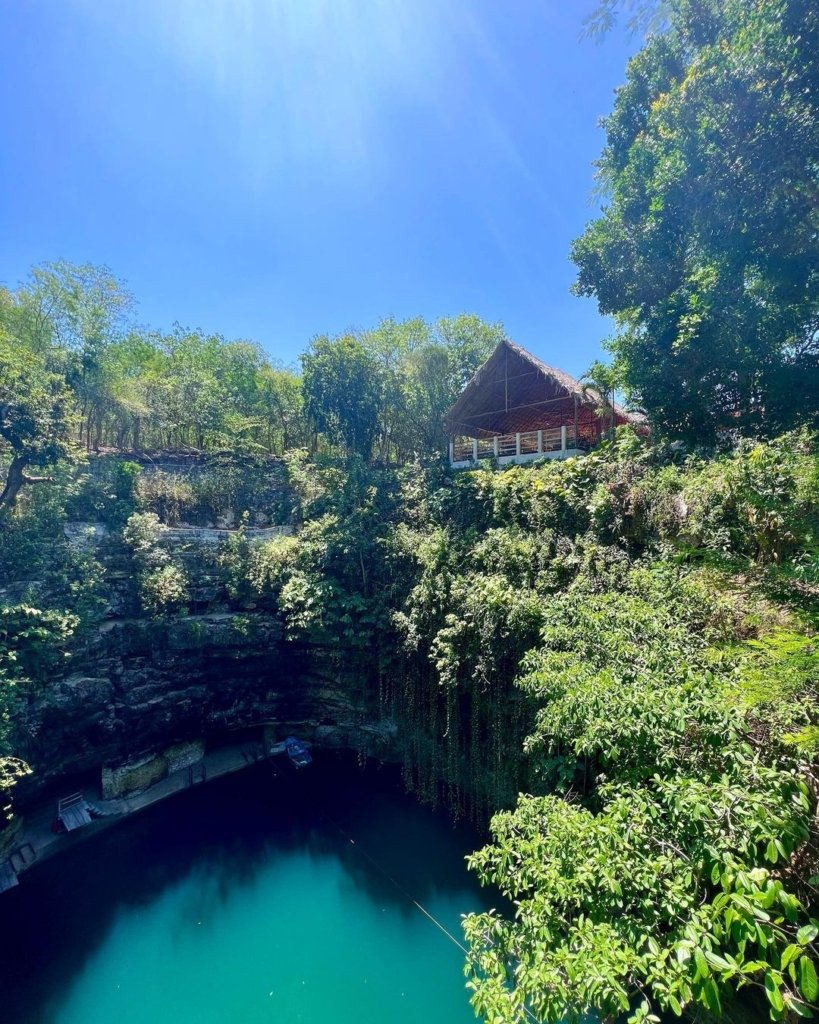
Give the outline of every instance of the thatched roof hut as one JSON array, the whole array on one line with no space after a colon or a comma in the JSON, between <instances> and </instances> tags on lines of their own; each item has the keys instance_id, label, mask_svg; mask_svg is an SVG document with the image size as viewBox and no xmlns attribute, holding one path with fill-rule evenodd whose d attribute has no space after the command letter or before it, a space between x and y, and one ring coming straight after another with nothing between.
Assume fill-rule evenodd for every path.
<instances>
[{"instance_id":1,"label":"thatched roof hut","mask_svg":"<svg viewBox=\"0 0 819 1024\"><path fill-rule=\"evenodd\" d=\"M642 421L561 370L549 366L522 348L504 339L474 375L446 417L453 464L473 461L477 458L494 456L503 461L514 461L545 456L557 457L576 454L596 444L611 425Z\"/></svg>"}]
</instances>

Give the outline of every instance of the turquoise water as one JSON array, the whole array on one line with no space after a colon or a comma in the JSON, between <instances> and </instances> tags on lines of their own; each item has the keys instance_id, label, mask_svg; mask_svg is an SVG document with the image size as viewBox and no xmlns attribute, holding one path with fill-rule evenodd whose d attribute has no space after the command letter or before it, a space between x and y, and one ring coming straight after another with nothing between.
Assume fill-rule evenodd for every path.
<instances>
[{"instance_id":1,"label":"turquoise water","mask_svg":"<svg viewBox=\"0 0 819 1024\"><path fill-rule=\"evenodd\" d=\"M18 936L15 948L0 956L0 985L7 1024L319 1024L454 1023L474 1021L463 982L463 952L410 902L409 893L460 941L460 914L488 906L488 898L466 872L462 859L478 840L402 794L391 772L362 771L340 758L320 758L309 771L273 775L267 765L201 787L151 810L33 870L0 904L4 933Z\"/></svg>"}]
</instances>

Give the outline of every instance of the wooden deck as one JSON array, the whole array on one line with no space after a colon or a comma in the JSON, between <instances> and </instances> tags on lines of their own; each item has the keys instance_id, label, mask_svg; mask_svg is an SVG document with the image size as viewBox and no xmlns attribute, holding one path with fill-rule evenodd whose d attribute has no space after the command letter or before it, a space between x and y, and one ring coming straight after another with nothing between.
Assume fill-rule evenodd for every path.
<instances>
[{"instance_id":1,"label":"wooden deck","mask_svg":"<svg viewBox=\"0 0 819 1024\"><path fill-rule=\"evenodd\" d=\"M12 850L9 856L9 862L13 870L18 874L35 863L37 856L35 849L30 842L25 842L18 846Z\"/></svg>"},{"instance_id":2,"label":"wooden deck","mask_svg":"<svg viewBox=\"0 0 819 1024\"><path fill-rule=\"evenodd\" d=\"M111 826L121 819L185 790L191 786L243 769L256 762L256 758L251 756L246 744L231 744L206 754L201 763L180 769L147 789L137 793L107 801L96 799L91 803L81 794L77 794L86 806L89 824L81 828L73 828L70 833L53 831L54 803L50 800L26 811L22 843L11 853L15 873L21 873L33 865ZM63 800L58 803L58 811Z\"/></svg>"},{"instance_id":3,"label":"wooden deck","mask_svg":"<svg viewBox=\"0 0 819 1024\"><path fill-rule=\"evenodd\" d=\"M82 793L77 793L58 801L58 818L68 833L91 823L92 819L90 808Z\"/></svg>"}]
</instances>

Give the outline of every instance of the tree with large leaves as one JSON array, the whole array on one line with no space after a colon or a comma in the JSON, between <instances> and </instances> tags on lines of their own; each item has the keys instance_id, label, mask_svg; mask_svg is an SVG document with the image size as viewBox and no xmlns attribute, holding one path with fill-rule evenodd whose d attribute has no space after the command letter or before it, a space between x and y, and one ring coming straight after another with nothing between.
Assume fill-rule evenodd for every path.
<instances>
[{"instance_id":1,"label":"tree with large leaves","mask_svg":"<svg viewBox=\"0 0 819 1024\"><path fill-rule=\"evenodd\" d=\"M626 83L618 92L614 110L605 122L607 144L599 163L600 182L609 202L573 246L572 255L579 269L576 292L596 297L601 311L615 317L620 329L611 346L632 398L646 410L659 432L702 440L728 425L749 432L770 432L815 419L819 410L819 11L811 0L677 0L664 6L670 20L668 31L652 37L629 64Z\"/></svg>"}]
</instances>

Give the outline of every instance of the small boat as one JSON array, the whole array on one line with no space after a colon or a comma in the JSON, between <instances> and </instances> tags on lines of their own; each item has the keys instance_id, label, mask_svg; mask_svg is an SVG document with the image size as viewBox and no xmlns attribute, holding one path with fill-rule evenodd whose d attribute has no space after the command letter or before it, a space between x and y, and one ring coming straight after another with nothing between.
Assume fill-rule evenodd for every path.
<instances>
[{"instance_id":1,"label":"small boat","mask_svg":"<svg viewBox=\"0 0 819 1024\"><path fill-rule=\"evenodd\" d=\"M285 751L293 764L297 768L301 768L309 765L312 761L312 756L304 743L295 737L288 737L284 742Z\"/></svg>"}]
</instances>

